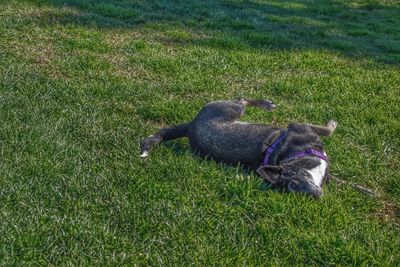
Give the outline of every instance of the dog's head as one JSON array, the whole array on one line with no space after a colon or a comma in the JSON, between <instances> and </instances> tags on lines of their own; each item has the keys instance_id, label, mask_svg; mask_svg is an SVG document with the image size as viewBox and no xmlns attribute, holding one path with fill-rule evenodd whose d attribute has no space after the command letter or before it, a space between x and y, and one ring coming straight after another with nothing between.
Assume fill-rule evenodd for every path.
<instances>
[{"instance_id":1,"label":"dog's head","mask_svg":"<svg viewBox=\"0 0 400 267\"><path fill-rule=\"evenodd\" d=\"M327 157L323 149L323 145L318 134L326 135L331 134L337 124L335 121L329 121L326 127L322 127L303 124L291 124L286 132L285 137L275 153L275 160L271 162L278 165L263 165L257 169L257 173L261 175L266 180L273 185L274 188L278 188L288 192L294 192L303 193L314 197L318 199L323 195L322 186L323 182L328 180L328 166Z\"/></svg>"},{"instance_id":2,"label":"dog's head","mask_svg":"<svg viewBox=\"0 0 400 267\"><path fill-rule=\"evenodd\" d=\"M286 165L280 166L264 165L257 169L257 173L263 177L276 188L283 189L284 191L291 192L303 193L314 197L318 199L323 195L322 188L318 185L315 184L312 175L305 168L301 168L296 166Z\"/></svg>"}]
</instances>

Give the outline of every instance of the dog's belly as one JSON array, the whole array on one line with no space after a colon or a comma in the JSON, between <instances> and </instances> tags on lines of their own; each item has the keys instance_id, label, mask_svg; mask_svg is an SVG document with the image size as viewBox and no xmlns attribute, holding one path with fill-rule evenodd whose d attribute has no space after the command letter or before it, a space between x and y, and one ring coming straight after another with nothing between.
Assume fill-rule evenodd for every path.
<instances>
[{"instance_id":1,"label":"dog's belly","mask_svg":"<svg viewBox=\"0 0 400 267\"><path fill-rule=\"evenodd\" d=\"M262 160L263 154L262 147L263 143L276 129L266 125L254 124L249 124L227 123L223 124L214 122L206 122L204 123L198 123L194 126L192 131L189 135L189 139L192 149L204 157L210 157L217 161L220 161L234 165L241 164L251 168L256 168Z\"/></svg>"}]
</instances>

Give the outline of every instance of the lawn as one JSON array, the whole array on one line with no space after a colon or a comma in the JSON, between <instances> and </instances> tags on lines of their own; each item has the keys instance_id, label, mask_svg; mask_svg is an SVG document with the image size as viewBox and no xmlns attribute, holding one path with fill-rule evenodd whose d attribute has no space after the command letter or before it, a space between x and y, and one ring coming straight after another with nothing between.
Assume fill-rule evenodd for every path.
<instances>
[{"instance_id":1,"label":"lawn","mask_svg":"<svg viewBox=\"0 0 400 267\"><path fill-rule=\"evenodd\" d=\"M184 1L94 0L0 0L0 265L108 265L208 266L307 265L399 265L400 260L400 3L395 1L334 1L188 0ZM171 141L155 149L148 160L139 159L139 142L163 126L189 121L206 102L240 97L274 100L280 106L271 114L249 107L243 120L286 127L291 121L323 124L333 118L340 124L333 136L324 140L331 164L331 173L342 180L368 187L377 194L373 198L357 191L348 184L331 183L324 187L325 196L319 201L297 194L284 194L266 188L255 174L202 159L191 154L187 140Z\"/></svg>"}]
</instances>

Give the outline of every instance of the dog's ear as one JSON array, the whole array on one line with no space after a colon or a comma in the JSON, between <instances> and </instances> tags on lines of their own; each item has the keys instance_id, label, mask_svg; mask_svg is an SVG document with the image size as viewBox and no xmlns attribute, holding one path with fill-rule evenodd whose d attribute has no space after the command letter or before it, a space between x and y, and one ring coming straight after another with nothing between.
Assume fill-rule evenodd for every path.
<instances>
[{"instance_id":1,"label":"dog's ear","mask_svg":"<svg viewBox=\"0 0 400 267\"><path fill-rule=\"evenodd\" d=\"M260 167L255 171L273 185L274 184L279 181L278 180L282 170L283 169L279 166L265 165Z\"/></svg>"}]
</instances>

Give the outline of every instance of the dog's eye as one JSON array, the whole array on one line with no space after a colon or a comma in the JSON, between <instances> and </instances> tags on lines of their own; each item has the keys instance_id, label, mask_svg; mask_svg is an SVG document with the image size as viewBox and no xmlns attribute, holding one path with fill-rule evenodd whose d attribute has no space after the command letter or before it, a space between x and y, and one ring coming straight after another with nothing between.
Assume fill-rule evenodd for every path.
<instances>
[{"instance_id":1,"label":"dog's eye","mask_svg":"<svg viewBox=\"0 0 400 267\"><path fill-rule=\"evenodd\" d=\"M294 190L294 191L298 189L298 183L293 181L289 183L288 186L289 190Z\"/></svg>"}]
</instances>

